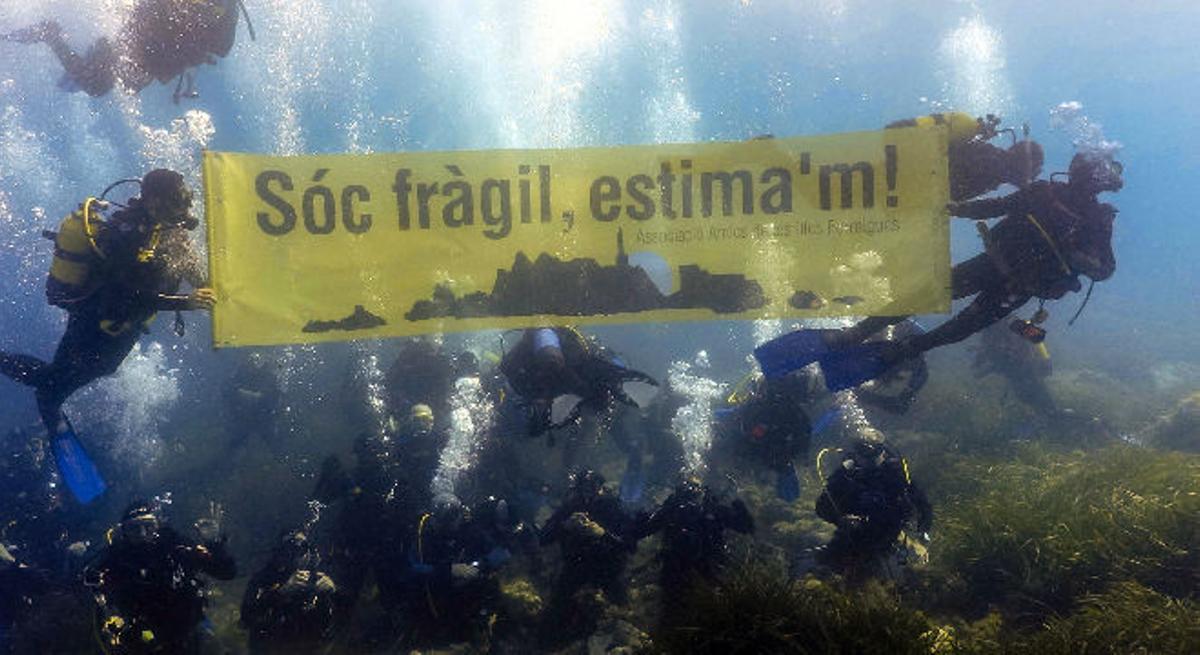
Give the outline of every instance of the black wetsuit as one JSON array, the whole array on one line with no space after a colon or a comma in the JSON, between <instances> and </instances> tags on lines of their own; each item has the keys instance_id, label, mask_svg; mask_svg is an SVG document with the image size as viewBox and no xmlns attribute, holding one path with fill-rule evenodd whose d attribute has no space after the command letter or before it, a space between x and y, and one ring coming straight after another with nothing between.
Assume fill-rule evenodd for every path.
<instances>
[{"instance_id":1,"label":"black wetsuit","mask_svg":"<svg viewBox=\"0 0 1200 655\"><path fill-rule=\"evenodd\" d=\"M317 547L289 535L274 550L270 561L249 580L241 607L241 625L248 631L250 651L254 653L283 653L314 652L331 637L336 619L348 614L349 600L342 598L328 576L318 568L322 559Z\"/></svg>"},{"instance_id":2,"label":"black wetsuit","mask_svg":"<svg viewBox=\"0 0 1200 655\"><path fill-rule=\"evenodd\" d=\"M162 256L138 257L152 244L151 218L136 202L128 209L117 212L104 226L97 237L97 245L104 254L94 273L102 282L89 296L69 305L67 329L59 343L52 361L48 363L28 355L0 353L0 372L17 381L34 387L41 417L50 435L61 432L61 406L75 391L101 377L115 373L159 310L191 310L189 297L175 294L181 283L179 275L170 271L167 263Z\"/></svg>"},{"instance_id":3,"label":"black wetsuit","mask_svg":"<svg viewBox=\"0 0 1200 655\"><path fill-rule=\"evenodd\" d=\"M957 299L975 296L971 304L948 321L928 332L902 339L899 352L902 356L913 356L931 349L960 341L1007 316L1033 298L1056 299L1081 288L1078 277L1083 274L1095 281L1107 280L1116 271L1111 240L1115 210L1110 204L1098 202L1095 195L1072 193L1071 185L1057 182L1038 181L1005 197L960 203L954 207L958 216L980 219L1004 216L987 234L987 251L952 268L952 297ZM842 332L837 340L841 345L861 342L888 325L900 322L907 317L871 317Z\"/></svg>"},{"instance_id":4,"label":"black wetsuit","mask_svg":"<svg viewBox=\"0 0 1200 655\"><path fill-rule=\"evenodd\" d=\"M883 461L872 466L841 467L831 475L817 501L815 510L819 517L837 526L834 537L824 550L824 559L833 566L844 567L864 564L887 551L895 542L905 523L915 517L918 531L927 533L933 521L932 508L922 490L910 481L901 457L884 446L877 446L884 452Z\"/></svg>"},{"instance_id":5,"label":"black wetsuit","mask_svg":"<svg viewBox=\"0 0 1200 655\"><path fill-rule=\"evenodd\" d=\"M414 404L425 404L431 408L439 425L449 424L450 402L456 380L460 375L455 360L432 343L424 340L411 340L403 343L394 363L388 371L385 380L392 412L398 416L406 416Z\"/></svg>"},{"instance_id":6,"label":"black wetsuit","mask_svg":"<svg viewBox=\"0 0 1200 655\"><path fill-rule=\"evenodd\" d=\"M65 77L90 96L102 96L111 91L118 81L127 89L137 92L155 80L165 83L200 65L209 64L228 55L235 41L239 10L237 0L140 0L119 34L120 45L114 45L108 38L101 38L92 45L84 56L79 54L66 42L57 24L42 39L50 46L65 70Z\"/></svg>"},{"instance_id":7,"label":"black wetsuit","mask_svg":"<svg viewBox=\"0 0 1200 655\"><path fill-rule=\"evenodd\" d=\"M656 381L647 374L623 366L600 346L590 342L574 330L566 328L525 329L518 344L504 355L499 367L512 389L525 401L533 404L535 410L530 417L529 433L532 437L558 426L550 424L550 402L560 395L574 395L582 398L569 418L560 425L578 418L584 407L607 416L615 401L636 407L635 402L623 391L622 384L627 381L639 381L656 385Z\"/></svg>"},{"instance_id":8,"label":"black wetsuit","mask_svg":"<svg viewBox=\"0 0 1200 655\"><path fill-rule=\"evenodd\" d=\"M663 535L662 548L659 555L661 566L661 582L664 598L664 614L669 615L672 606L678 605L678 598L695 579L713 582L729 558L724 533L727 529L750 535L754 530L754 522L745 505L738 498L729 503L722 503L709 489L685 488L676 489L657 510L648 516L641 517L635 534L640 539L660 531Z\"/></svg>"},{"instance_id":9,"label":"black wetsuit","mask_svg":"<svg viewBox=\"0 0 1200 655\"><path fill-rule=\"evenodd\" d=\"M735 409L730 421L718 433L721 443L714 445L719 449L752 461L758 465L777 471L789 469L795 460L807 453L811 435L811 424L802 404L808 401L807 384L802 376L793 375L775 379L763 378L752 396Z\"/></svg>"},{"instance_id":10,"label":"black wetsuit","mask_svg":"<svg viewBox=\"0 0 1200 655\"><path fill-rule=\"evenodd\" d=\"M168 82L190 68L213 62L213 57L222 58L228 55L235 41L239 10L237 0L142 0L134 9L126 31L131 54L149 76L161 82Z\"/></svg>"},{"instance_id":11,"label":"black wetsuit","mask_svg":"<svg viewBox=\"0 0 1200 655\"><path fill-rule=\"evenodd\" d=\"M626 596L625 584L622 578L629 556L636 550L637 540L634 534L634 518L624 510L619 499L604 491L589 496L573 492L544 524L540 532L540 541L543 546L557 543L561 544L563 564L555 595L557 603L567 602L575 592L586 585L591 585L604 592L611 603L623 603ZM568 522L585 518L603 530L602 534L589 531L569 528Z\"/></svg>"},{"instance_id":12,"label":"black wetsuit","mask_svg":"<svg viewBox=\"0 0 1200 655\"><path fill-rule=\"evenodd\" d=\"M276 417L280 407L282 395L276 371L265 363L247 361L239 365L224 390L225 412L230 433L236 435L229 443L229 449L245 444L248 436L252 434L260 434L271 446L275 446Z\"/></svg>"},{"instance_id":13,"label":"black wetsuit","mask_svg":"<svg viewBox=\"0 0 1200 655\"><path fill-rule=\"evenodd\" d=\"M168 526L161 526L157 539L148 543L118 541L101 554L98 560L85 571L85 580L97 597L102 617L100 625L106 625L110 617L121 617L124 628L112 630L125 635L122 641L135 650L113 652L194 653L198 647L196 630L205 618L206 597L201 573L219 580L231 580L236 574L236 565L221 542L201 545L184 538ZM146 642L139 638L143 630L152 630L153 640Z\"/></svg>"},{"instance_id":14,"label":"black wetsuit","mask_svg":"<svg viewBox=\"0 0 1200 655\"><path fill-rule=\"evenodd\" d=\"M489 560L489 556L499 545L492 530L482 522L465 513L458 520L448 521L429 514L417 523L404 558L390 555L398 561L408 561L407 576L401 580L379 580L381 599L391 596L400 598L414 645L437 644L468 640L479 640L485 635L499 591L499 584L494 572L500 563Z\"/></svg>"}]
</instances>

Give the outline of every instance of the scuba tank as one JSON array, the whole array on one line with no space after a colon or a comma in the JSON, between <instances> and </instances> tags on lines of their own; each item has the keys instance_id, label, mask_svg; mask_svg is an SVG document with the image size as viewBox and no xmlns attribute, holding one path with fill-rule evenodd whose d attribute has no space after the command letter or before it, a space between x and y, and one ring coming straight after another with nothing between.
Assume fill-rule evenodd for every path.
<instances>
[{"instance_id":1,"label":"scuba tank","mask_svg":"<svg viewBox=\"0 0 1200 655\"><path fill-rule=\"evenodd\" d=\"M99 286L93 275L93 269L105 256L96 243L96 237L105 222L99 212L108 206L106 202L90 196L79 208L68 215L61 221L56 232L44 231L43 236L54 241L54 253L46 283L46 297L50 304L66 308L88 297Z\"/></svg>"},{"instance_id":2,"label":"scuba tank","mask_svg":"<svg viewBox=\"0 0 1200 655\"><path fill-rule=\"evenodd\" d=\"M112 183L97 197L88 197L79 207L60 222L56 231L43 231L42 236L54 242L54 253L46 281L47 303L67 309L90 296L101 285L95 274L95 268L107 257L97 243L97 237L107 224L102 213L113 205L126 208L122 203L106 200L107 194L116 187L128 183L141 183L139 178L126 178Z\"/></svg>"},{"instance_id":3,"label":"scuba tank","mask_svg":"<svg viewBox=\"0 0 1200 655\"><path fill-rule=\"evenodd\" d=\"M978 119L962 112L933 113L934 114L896 121L886 125L885 129L917 126L926 127L936 125L946 125L949 129L949 140L954 143L965 142L977 137L986 140L995 134L995 127L999 121L992 115Z\"/></svg>"}]
</instances>

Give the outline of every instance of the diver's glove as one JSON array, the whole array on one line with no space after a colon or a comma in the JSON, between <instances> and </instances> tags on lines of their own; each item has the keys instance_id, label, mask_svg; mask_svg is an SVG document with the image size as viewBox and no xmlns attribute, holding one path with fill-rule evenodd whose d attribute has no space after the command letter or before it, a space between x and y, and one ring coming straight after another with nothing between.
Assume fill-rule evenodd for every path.
<instances>
[{"instance_id":1,"label":"diver's glove","mask_svg":"<svg viewBox=\"0 0 1200 655\"><path fill-rule=\"evenodd\" d=\"M317 572L314 586L319 592L326 593L333 593L337 591L337 587L334 581L324 572Z\"/></svg>"},{"instance_id":2,"label":"diver's glove","mask_svg":"<svg viewBox=\"0 0 1200 655\"><path fill-rule=\"evenodd\" d=\"M210 288L195 289L192 293L188 295L188 309L197 310L212 310L216 303L217 299L215 291Z\"/></svg>"},{"instance_id":3,"label":"diver's glove","mask_svg":"<svg viewBox=\"0 0 1200 655\"><path fill-rule=\"evenodd\" d=\"M224 513L223 507L219 503L212 501L209 505L209 510L208 514L196 521L194 525L202 541L207 544L217 544L226 542L226 537L222 532Z\"/></svg>"}]
</instances>

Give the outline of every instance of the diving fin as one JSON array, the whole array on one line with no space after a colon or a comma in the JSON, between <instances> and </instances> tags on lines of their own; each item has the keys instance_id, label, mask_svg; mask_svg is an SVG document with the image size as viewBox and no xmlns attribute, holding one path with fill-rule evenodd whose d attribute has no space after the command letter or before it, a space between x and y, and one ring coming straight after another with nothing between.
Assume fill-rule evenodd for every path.
<instances>
[{"instance_id":1,"label":"diving fin","mask_svg":"<svg viewBox=\"0 0 1200 655\"><path fill-rule=\"evenodd\" d=\"M884 355L888 346L893 345L886 342L870 342L842 349L830 351L820 357L820 363L827 390L834 392L855 387L882 374L896 362L886 360Z\"/></svg>"},{"instance_id":2,"label":"diving fin","mask_svg":"<svg viewBox=\"0 0 1200 655\"><path fill-rule=\"evenodd\" d=\"M823 336L830 330L812 329L802 329L778 337L759 346L753 351L764 375L768 377L779 377L804 367L817 360L830 349Z\"/></svg>"},{"instance_id":3,"label":"diving fin","mask_svg":"<svg viewBox=\"0 0 1200 655\"><path fill-rule=\"evenodd\" d=\"M107 485L97 468L78 439L72 426L67 422L66 428L51 439L51 447L60 474L66 486L80 504L87 505L105 492Z\"/></svg>"},{"instance_id":4,"label":"diving fin","mask_svg":"<svg viewBox=\"0 0 1200 655\"><path fill-rule=\"evenodd\" d=\"M776 494L779 499L789 503L795 501L800 496L800 483L794 465L788 463L785 468L779 471L776 483Z\"/></svg>"},{"instance_id":5,"label":"diving fin","mask_svg":"<svg viewBox=\"0 0 1200 655\"><path fill-rule=\"evenodd\" d=\"M819 436L830 427L840 413L841 407L834 405L828 409L812 424L810 432L812 436Z\"/></svg>"},{"instance_id":6,"label":"diving fin","mask_svg":"<svg viewBox=\"0 0 1200 655\"><path fill-rule=\"evenodd\" d=\"M621 501L627 504L635 504L640 501L644 490L644 478L640 461L632 458L628 464L620 482L620 497Z\"/></svg>"}]
</instances>

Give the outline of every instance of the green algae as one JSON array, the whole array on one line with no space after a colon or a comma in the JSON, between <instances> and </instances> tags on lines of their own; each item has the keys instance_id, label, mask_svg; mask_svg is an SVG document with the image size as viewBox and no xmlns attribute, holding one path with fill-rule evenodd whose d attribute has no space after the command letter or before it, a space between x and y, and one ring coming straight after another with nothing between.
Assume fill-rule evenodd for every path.
<instances>
[{"instance_id":1,"label":"green algae","mask_svg":"<svg viewBox=\"0 0 1200 655\"><path fill-rule=\"evenodd\" d=\"M1084 597L1077 611L1067 616L1050 618L1041 631L1014 639L1007 647L1008 652L1038 653L1048 655L1115 655L1120 654L1191 655L1200 643L1200 604L1193 601L1177 599L1156 592L1135 582L1123 582L1114 585L1105 592Z\"/></svg>"},{"instance_id":2,"label":"green algae","mask_svg":"<svg viewBox=\"0 0 1200 655\"><path fill-rule=\"evenodd\" d=\"M732 569L720 584L713 586L695 586L680 601L683 605L679 620L674 625L661 628L655 636L654 653L929 653L935 638L931 624L921 613L908 606L886 586L874 583L851 591L811 578L800 580L790 579L783 565L776 561L748 561Z\"/></svg>"},{"instance_id":3,"label":"green algae","mask_svg":"<svg viewBox=\"0 0 1200 655\"><path fill-rule=\"evenodd\" d=\"M1178 596L1193 594L1200 585L1200 457L1151 451L1127 446L1117 446L1090 453L1050 454L1036 448L1027 448L1015 463L969 464L984 481L978 497L945 506L933 557L942 576L966 584L948 586L970 595L965 601L1000 605L1009 617L1041 618L1049 614L1069 610L1078 598L1123 580L1135 580L1154 589Z\"/></svg>"}]
</instances>

